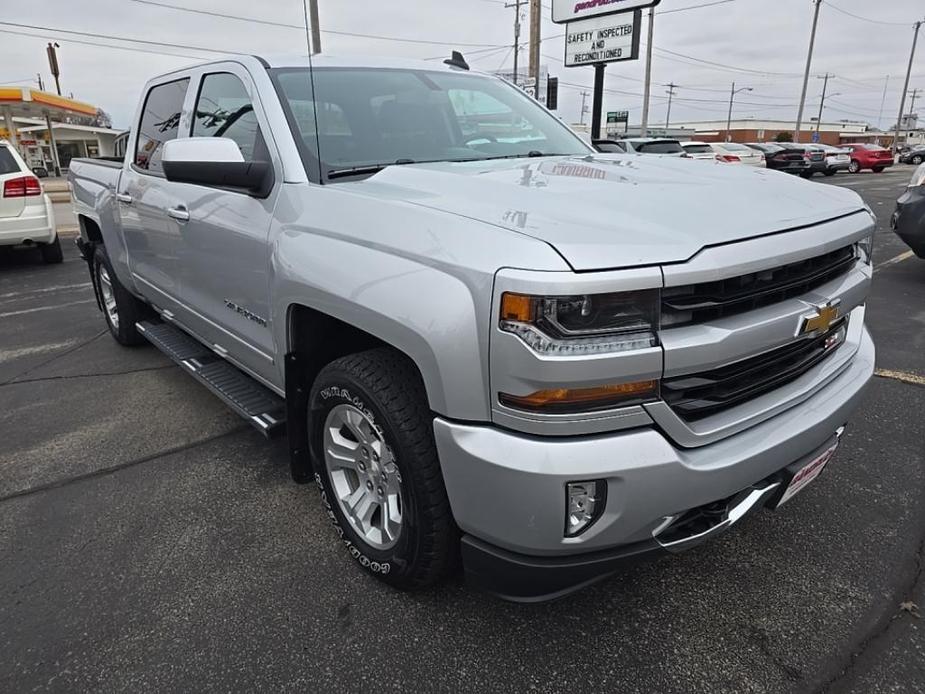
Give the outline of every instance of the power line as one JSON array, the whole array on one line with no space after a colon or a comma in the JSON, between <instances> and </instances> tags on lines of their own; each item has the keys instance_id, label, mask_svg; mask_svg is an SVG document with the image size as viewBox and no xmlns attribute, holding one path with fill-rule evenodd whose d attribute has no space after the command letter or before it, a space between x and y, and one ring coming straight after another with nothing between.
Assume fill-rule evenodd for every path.
<instances>
[{"instance_id":1,"label":"power line","mask_svg":"<svg viewBox=\"0 0 925 694\"><path fill-rule=\"evenodd\" d=\"M701 4L666 10L657 11L656 14L661 15L708 7L732 2L735 0L715 0L712 2L708 2Z\"/></svg>"},{"instance_id":2,"label":"power line","mask_svg":"<svg viewBox=\"0 0 925 694\"><path fill-rule=\"evenodd\" d=\"M902 23L898 22L892 22L872 19L854 14L838 7L830 2L827 2L828 6L835 11L859 20L875 24L907 27L912 26L911 22Z\"/></svg>"},{"instance_id":3,"label":"power line","mask_svg":"<svg viewBox=\"0 0 925 694\"><path fill-rule=\"evenodd\" d=\"M69 43L126 51L185 58L199 61L203 60L203 56L197 56L178 53L171 53L150 49L144 49L113 45L70 38L63 38L46 34L33 34L17 31L5 29L0 29L0 33L15 35L32 38L44 39L55 38L53 39L65 40Z\"/></svg>"}]
</instances>

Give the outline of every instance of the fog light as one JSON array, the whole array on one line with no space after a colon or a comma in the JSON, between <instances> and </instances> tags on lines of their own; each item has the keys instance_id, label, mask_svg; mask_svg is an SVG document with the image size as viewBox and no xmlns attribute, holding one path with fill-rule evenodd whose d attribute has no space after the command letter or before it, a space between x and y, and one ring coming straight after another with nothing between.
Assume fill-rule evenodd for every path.
<instances>
[{"instance_id":1,"label":"fog light","mask_svg":"<svg viewBox=\"0 0 925 694\"><path fill-rule=\"evenodd\" d=\"M606 483L602 480L587 481L567 483L567 506L565 536L572 537L579 535L594 523L601 514L604 508L606 500Z\"/></svg>"}]
</instances>

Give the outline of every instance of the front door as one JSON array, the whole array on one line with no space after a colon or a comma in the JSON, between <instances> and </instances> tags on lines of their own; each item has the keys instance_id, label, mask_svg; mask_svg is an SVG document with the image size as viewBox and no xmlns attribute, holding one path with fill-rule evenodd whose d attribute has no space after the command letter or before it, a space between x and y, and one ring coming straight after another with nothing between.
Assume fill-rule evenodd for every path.
<instances>
[{"instance_id":1,"label":"front door","mask_svg":"<svg viewBox=\"0 0 925 694\"><path fill-rule=\"evenodd\" d=\"M181 225L181 296L184 307L183 321L217 350L259 376L272 381L276 374L270 319L268 273L269 252L267 242L270 224L279 188L277 184L269 196L261 199L239 191L184 183L180 198L189 215L189 220ZM202 74L193 110L191 137L225 137L236 143L246 161L275 161L262 134L266 123L254 94L254 87L247 72L238 64L211 66Z\"/></svg>"},{"instance_id":2,"label":"front door","mask_svg":"<svg viewBox=\"0 0 925 694\"><path fill-rule=\"evenodd\" d=\"M164 143L178 137L184 101L191 79L186 78L153 86L146 97L139 123L132 164L124 168L117 193L123 231L131 269L137 287L147 298L159 307L175 313L180 303L180 271L178 259L180 250L182 229L178 221L168 215L168 210L185 185L167 181L163 174L161 159Z\"/></svg>"}]
</instances>

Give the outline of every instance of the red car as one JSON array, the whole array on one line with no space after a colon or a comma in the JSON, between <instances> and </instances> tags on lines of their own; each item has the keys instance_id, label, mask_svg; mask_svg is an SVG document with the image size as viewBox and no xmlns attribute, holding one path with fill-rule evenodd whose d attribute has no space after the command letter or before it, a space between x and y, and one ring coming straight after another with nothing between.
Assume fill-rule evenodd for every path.
<instances>
[{"instance_id":1,"label":"red car","mask_svg":"<svg viewBox=\"0 0 925 694\"><path fill-rule=\"evenodd\" d=\"M876 173L882 172L885 168L893 165L894 161L892 152L878 145L862 143L860 144L852 144L842 145L842 149L847 149L851 151L851 160L848 170L852 173L857 173L864 169L870 169Z\"/></svg>"}]
</instances>

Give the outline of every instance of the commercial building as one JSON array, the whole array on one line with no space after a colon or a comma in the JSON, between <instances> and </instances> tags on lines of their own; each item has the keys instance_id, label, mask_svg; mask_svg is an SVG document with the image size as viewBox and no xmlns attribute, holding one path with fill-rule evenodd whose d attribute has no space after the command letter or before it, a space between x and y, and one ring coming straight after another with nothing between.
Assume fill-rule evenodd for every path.
<instances>
[{"instance_id":1,"label":"commercial building","mask_svg":"<svg viewBox=\"0 0 925 694\"><path fill-rule=\"evenodd\" d=\"M71 158L89 156L111 156L113 152L113 143L120 131L92 123L99 120L100 112L96 106L27 87L16 86L0 87L0 139L5 139L18 149L30 167L52 172L66 168Z\"/></svg>"},{"instance_id":2,"label":"commercial building","mask_svg":"<svg viewBox=\"0 0 925 694\"><path fill-rule=\"evenodd\" d=\"M694 130L696 139L709 142L719 142L729 140L736 142L763 142L774 141L782 132L792 138L795 123L791 120L736 119L731 122L727 134L727 120L676 122L672 126ZM834 146L852 143L868 143L891 146L893 138L892 134L878 130L865 122L852 121L823 122L818 124L818 133L816 137L817 123L813 120L802 124L800 141L805 142L816 141Z\"/></svg>"}]
</instances>

